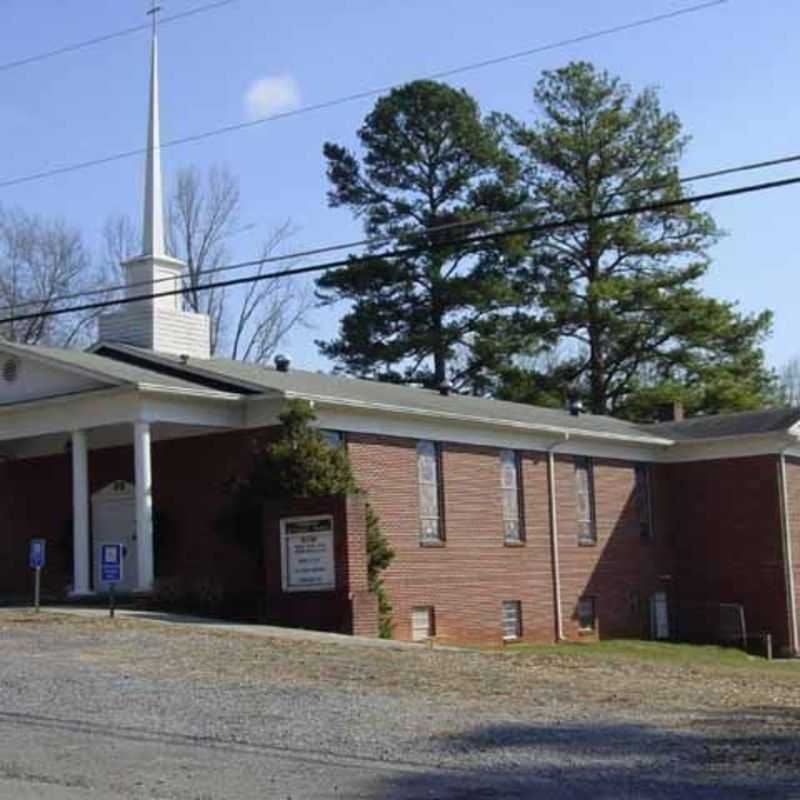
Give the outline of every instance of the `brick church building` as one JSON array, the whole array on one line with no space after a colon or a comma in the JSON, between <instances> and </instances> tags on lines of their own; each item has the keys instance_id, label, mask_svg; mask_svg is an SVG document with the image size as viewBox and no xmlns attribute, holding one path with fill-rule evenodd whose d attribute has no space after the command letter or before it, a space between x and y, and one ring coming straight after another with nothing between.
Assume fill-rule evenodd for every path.
<instances>
[{"instance_id":1,"label":"brick church building","mask_svg":"<svg viewBox=\"0 0 800 800\"><path fill-rule=\"evenodd\" d=\"M640 425L603 417L300 371L280 360L275 369L210 357L208 318L183 310L178 294L149 297L154 288L180 289L183 264L165 254L159 140L157 52L154 40L142 256L125 263L128 301L99 319L98 343L88 352L0 343L0 599L29 594L28 544L33 537L47 540L46 592L78 598L107 591L98 565L103 544L123 543L125 560L120 592L149 594L166 580L213 584L233 595L244 587L261 594L263 614L272 621L376 635L376 603L367 586L364 499L374 508L397 556L385 574L397 638L492 643L610 637L712 639L721 607L738 607L751 633L770 633L778 652L798 655L799 568L794 556L800 548L800 409L779 409ZM224 503L226 481L247 467L253 438L273 433L288 399L310 400L329 443L345 448L365 498L307 500L268 510L262 523L266 562L258 567L240 545L221 536L214 524Z\"/></svg>"}]
</instances>

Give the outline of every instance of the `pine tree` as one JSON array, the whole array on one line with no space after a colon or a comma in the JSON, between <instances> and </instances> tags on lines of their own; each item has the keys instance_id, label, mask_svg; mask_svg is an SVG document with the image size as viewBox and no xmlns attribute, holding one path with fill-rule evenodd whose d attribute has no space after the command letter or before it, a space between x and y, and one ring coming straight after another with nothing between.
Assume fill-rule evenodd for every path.
<instances>
[{"instance_id":1,"label":"pine tree","mask_svg":"<svg viewBox=\"0 0 800 800\"><path fill-rule=\"evenodd\" d=\"M646 419L655 403L681 399L690 411L721 411L753 407L771 398L773 375L766 369L761 344L771 329L771 313L743 315L734 304L705 297L697 284L711 266L708 251L721 235L710 215L687 204L666 209L554 229L533 239L516 270L516 279L528 298L527 330L539 336L533 371L517 363L504 371L500 394L510 399L557 402L569 383L583 396L590 411ZM545 73L533 91L541 116L531 127L507 118L507 131L516 145L530 206L542 222L595 215L684 196L677 169L688 140L676 115L662 111L656 92L650 88L636 95L621 81L587 63L572 63L561 69ZM551 356L542 370L542 353Z\"/></svg>"},{"instance_id":2,"label":"pine tree","mask_svg":"<svg viewBox=\"0 0 800 800\"><path fill-rule=\"evenodd\" d=\"M447 379L458 387L474 387L474 380L496 354L494 321L512 301L509 284L497 263L482 246L457 244L458 238L488 230L499 223L486 219L513 207L518 199L503 188L513 182L514 162L502 146L499 132L481 116L477 103L465 92L432 81L418 81L394 90L378 101L357 134L364 154L360 158L339 145L328 143L324 148L330 182L329 202L333 206L346 206L363 221L367 235L383 239L371 252L400 247L422 249L420 253L392 260L377 258L326 274L318 282L318 292L325 302L347 301L353 304L342 320L338 338L319 347L343 369L360 376L437 386ZM435 229L468 221L474 224L442 230Z\"/></svg>"}]
</instances>

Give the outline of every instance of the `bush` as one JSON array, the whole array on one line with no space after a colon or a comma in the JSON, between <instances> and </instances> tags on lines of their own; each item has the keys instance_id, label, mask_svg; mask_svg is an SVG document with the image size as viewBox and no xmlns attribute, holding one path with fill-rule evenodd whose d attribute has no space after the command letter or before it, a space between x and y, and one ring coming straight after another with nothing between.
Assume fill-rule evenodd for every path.
<instances>
[{"instance_id":1,"label":"bush","mask_svg":"<svg viewBox=\"0 0 800 800\"><path fill-rule=\"evenodd\" d=\"M368 564L368 579L370 591L374 592L377 596L379 617L379 638L391 639L393 635L394 624L392 618L392 605L382 579L382 572L388 567L395 556L395 552L391 548L380 527L380 520L372 507L367 503L366 509L367 544Z\"/></svg>"}]
</instances>

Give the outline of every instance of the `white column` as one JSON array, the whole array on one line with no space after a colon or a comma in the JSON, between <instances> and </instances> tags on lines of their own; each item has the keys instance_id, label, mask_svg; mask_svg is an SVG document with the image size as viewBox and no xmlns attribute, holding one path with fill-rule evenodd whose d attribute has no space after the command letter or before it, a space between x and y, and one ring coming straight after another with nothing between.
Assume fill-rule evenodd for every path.
<instances>
[{"instance_id":1,"label":"white column","mask_svg":"<svg viewBox=\"0 0 800 800\"><path fill-rule=\"evenodd\" d=\"M154 545L153 541L151 440L150 424L142 422L136 422L134 428L135 482L138 584L137 591L143 592L152 591L154 580Z\"/></svg>"},{"instance_id":2,"label":"white column","mask_svg":"<svg viewBox=\"0 0 800 800\"><path fill-rule=\"evenodd\" d=\"M88 455L87 435L85 431L73 431L72 436L73 519L73 560L74 564L73 587L72 595L84 595L90 593L90 553Z\"/></svg>"}]
</instances>

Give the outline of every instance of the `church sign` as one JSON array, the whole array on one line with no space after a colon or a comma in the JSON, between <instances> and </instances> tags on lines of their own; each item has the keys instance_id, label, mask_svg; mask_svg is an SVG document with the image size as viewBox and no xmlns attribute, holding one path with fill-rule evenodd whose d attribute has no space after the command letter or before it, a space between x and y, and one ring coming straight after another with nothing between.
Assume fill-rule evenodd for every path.
<instances>
[{"instance_id":1,"label":"church sign","mask_svg":"<svg viewBox=\"0 0 800 800\"><path fill-rule=\"evenodd\" d=\"M281 520L281 540L282 586L285 592L314 591L326 591L335 589L336 583L335 573L333 520L331 516L288 518Z\"/></svg>"}]
</instances>

